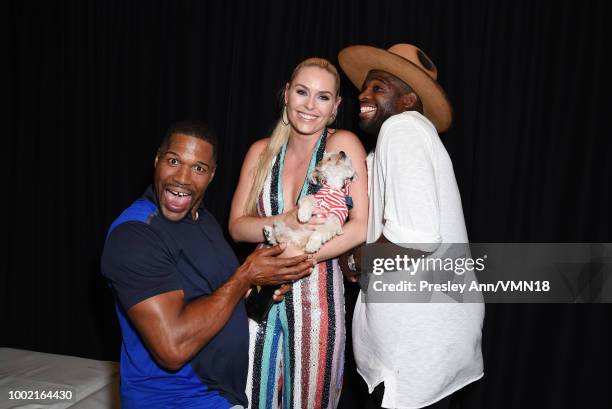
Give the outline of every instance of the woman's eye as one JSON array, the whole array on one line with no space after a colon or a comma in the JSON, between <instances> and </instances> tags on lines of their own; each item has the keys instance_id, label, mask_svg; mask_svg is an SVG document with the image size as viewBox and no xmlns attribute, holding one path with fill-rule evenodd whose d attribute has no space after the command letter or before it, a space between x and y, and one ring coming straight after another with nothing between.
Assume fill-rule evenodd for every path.
<instances>
[{"instance_id":1,"label":"woman's eye","mask_svg":"<svg viewBox=\"0 0 612 409\"><path fill-rule=\"evenodd\" d=\"M296 91L298 95L303 95L301 96L307 95L306 91L302 89L299 89Z\"/></svg>"},{"instance_id":2,"label":"woman's eye","mask_svg":"<svg viewBox=\"0 0 612 409\"><path fill-rule=\"evenodd\" d=\"M325 101L329 101L330 99L330 97L326 95L322 95L321 97L320 95L320 99L324 100Z\"/></svg>"}]
</instances>

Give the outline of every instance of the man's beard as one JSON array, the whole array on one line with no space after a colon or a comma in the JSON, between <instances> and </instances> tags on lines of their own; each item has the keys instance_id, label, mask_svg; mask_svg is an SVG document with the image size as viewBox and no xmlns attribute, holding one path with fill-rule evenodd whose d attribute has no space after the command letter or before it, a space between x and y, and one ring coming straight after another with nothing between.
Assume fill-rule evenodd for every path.
<instances>
[{"instance_id":1,"label":"man's beard","mask_svg":"<svg viewBox=\"0 0 612 409\"><path fill-rule=\"evenodd\" d=\"M359 128L366 133L374 136L378 135L379 132L381 127L384 122L390 115L389 116L378 118L374 121L359 121Z\"/></svg>"}]
</instances>

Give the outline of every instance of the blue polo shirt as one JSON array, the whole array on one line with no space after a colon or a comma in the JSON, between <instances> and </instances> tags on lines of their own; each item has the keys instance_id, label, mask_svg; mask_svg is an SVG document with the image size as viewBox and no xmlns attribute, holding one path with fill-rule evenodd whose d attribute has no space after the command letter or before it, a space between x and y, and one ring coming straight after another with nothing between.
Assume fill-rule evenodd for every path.
<instances>
[{"instance_id":1,"label":"blue polo shirt","mask_svg":"<svg viewBox=\"0 0 612 409\"><path fill-rule=\"evenodd\" d=\"M245 390L248 365L248 324L244 304L241 300L222 330L189 362L176 372L161 368L152 357L125 312L134 305L153 296L175 290L184 290L185 303L209 295L223 284L236 270L238 263L235 255L223 236L221 228L213 216L202 206L198 211L198 220L194 221L189 213L181 222L171 222L162 216L153 190L150 186L143 196L122 213L109 229L101 263L102 271L115 295L117 313L122 333L121 365L121 395L123 408L228 408L234 405L247 405Z\"/></svg>"}]
</instances>

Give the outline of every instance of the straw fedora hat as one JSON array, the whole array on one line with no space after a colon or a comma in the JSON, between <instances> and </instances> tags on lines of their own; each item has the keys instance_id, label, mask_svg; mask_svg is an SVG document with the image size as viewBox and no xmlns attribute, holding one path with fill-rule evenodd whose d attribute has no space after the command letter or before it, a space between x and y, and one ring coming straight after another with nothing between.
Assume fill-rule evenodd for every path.
<instances>
[{"instance_id":1,"label":"straw fedora hat","mask_svg":"<svg viewBox=\"0 0 612 409\"><path fill-rule=\"evenodd\" d=\"M446 131L450 126L452 121L452 107L444 91L437 81L437 68L425 53L415 46L408 44L397 44L386 50L364 45L350 46L341 50L338 56L340 65L347 76L356 87L360 90L367 75L370 70L379 70L387 72L397 77L406 83L417 93L423 104L424 114L434 125L439 133Z\"/></svg>"}]
</instances>

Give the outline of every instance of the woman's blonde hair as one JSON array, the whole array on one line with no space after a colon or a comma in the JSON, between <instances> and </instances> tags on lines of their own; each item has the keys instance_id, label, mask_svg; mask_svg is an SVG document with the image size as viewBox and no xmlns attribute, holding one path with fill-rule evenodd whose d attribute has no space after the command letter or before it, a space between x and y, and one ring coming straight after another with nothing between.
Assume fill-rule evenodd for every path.
<instances>
[{"instance_id":1,"label":"woman's blonde hair","mask_svg":"<svg viewBox=\"0 0 612 409\"><path fill-rule=\"evenodd\" d=\"M283 113L277 123L270 137L270 140L267 146L262 152L253 179L253 183L245 205L245 214L252 216L257 215L257 203L267 177L272 168L274 159L288 139L290 134L291 128L290 124L285 124L282 119ZM300 70L305 67L318 67L325 70L334 76L336 84L335 90L337 96L340 85L340 77L335 66L327 60L322 58L313 57L303 61L294 69L289 81L289 85Z\"/></svg>"}]
</instances>

